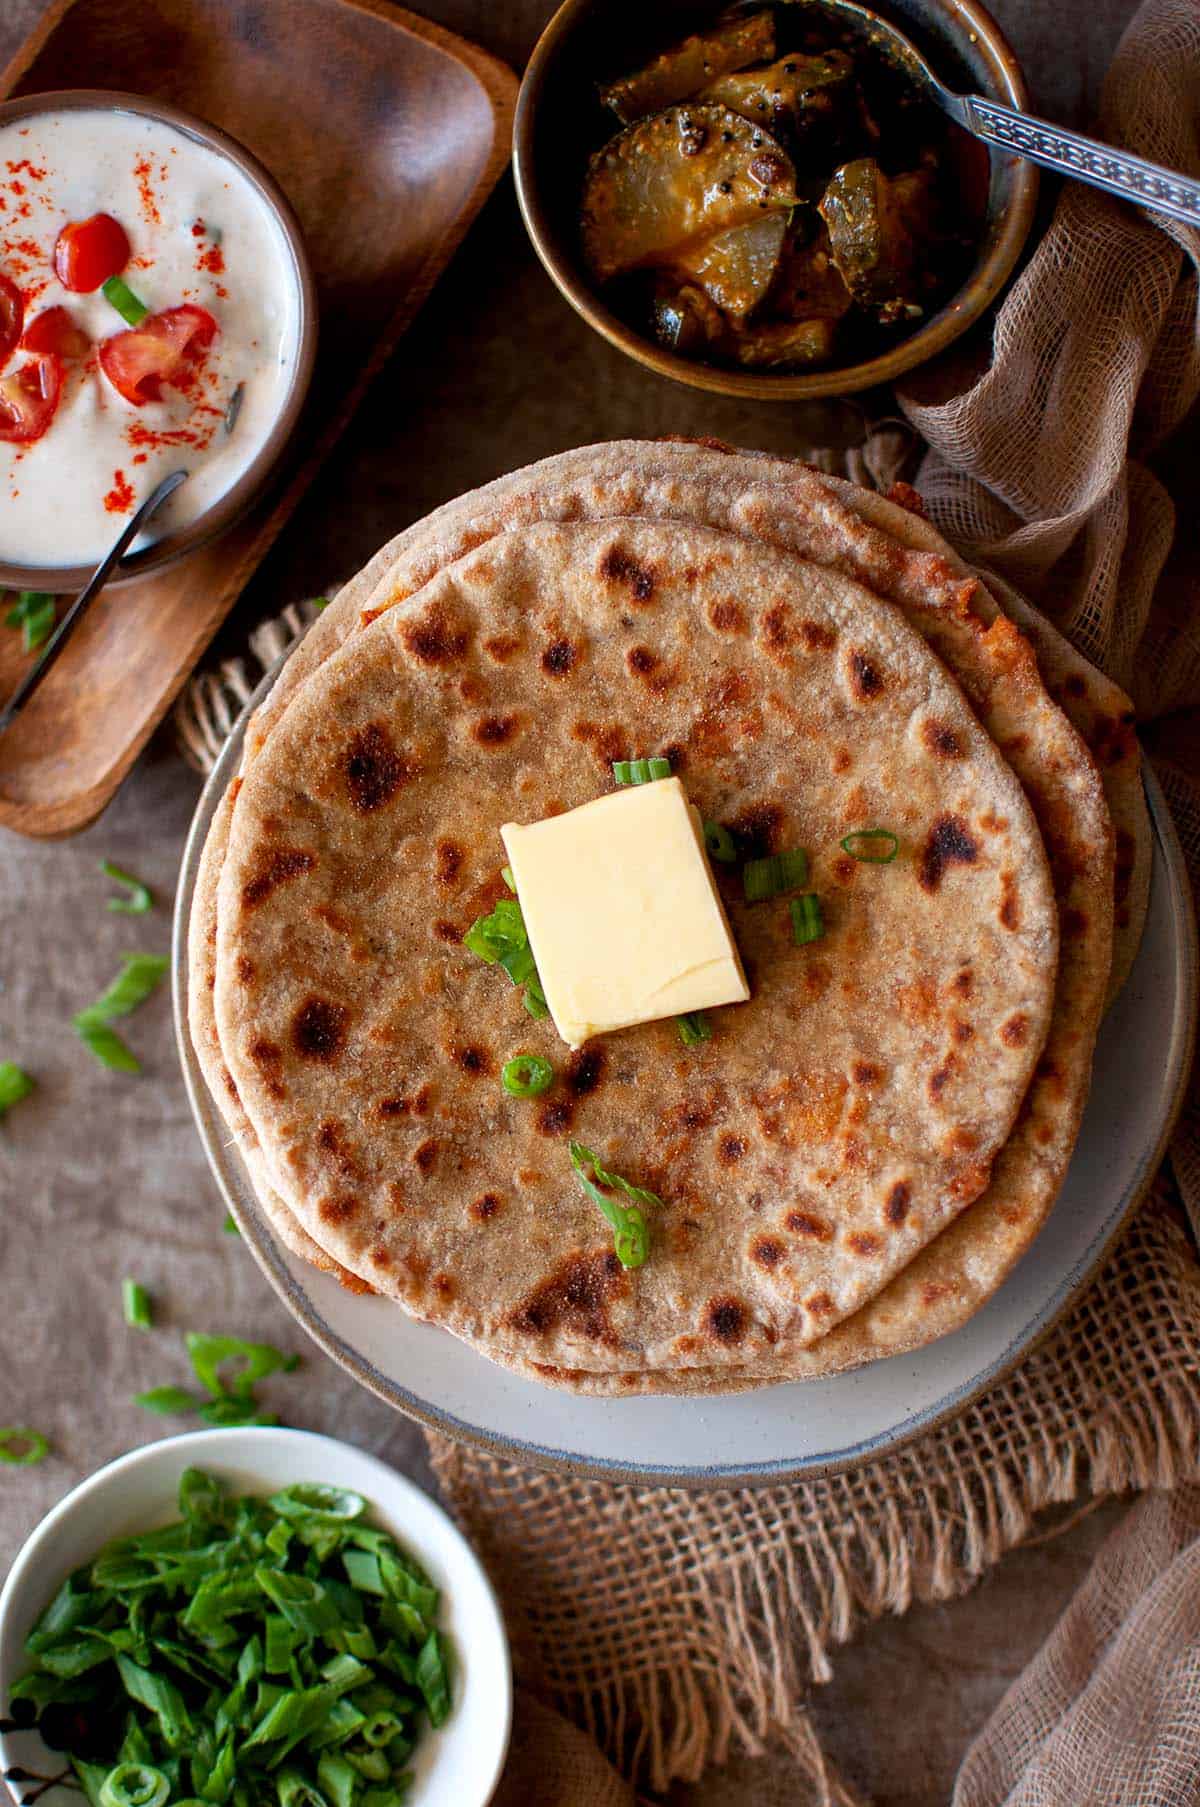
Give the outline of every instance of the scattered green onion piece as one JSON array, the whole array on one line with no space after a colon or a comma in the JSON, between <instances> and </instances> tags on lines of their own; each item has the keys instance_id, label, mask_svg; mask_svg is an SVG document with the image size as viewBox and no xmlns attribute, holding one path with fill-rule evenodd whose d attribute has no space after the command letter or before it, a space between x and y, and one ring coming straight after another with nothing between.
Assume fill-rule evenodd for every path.
<instances>
[{"instance_id":1,"label":"scattered green onion piece","mask_svg":"<svg viewBox=\"0 0 1200 1807\"><path fill-rule=\"evenodd\" d=\"M702 1010L677 1016L676 1023L680 1039L684 1047L692 1047L710 1039L712 1035L712 1026L707 1016Z\"/></svg>"},{"instance_id":2,"label":"scattered green onion piece","mask_svg":"<svg viewBox=\"0 0 1200 1807\"><path fill-rule=\"evenodd\" d=\"M162 1770L147 1764L129 1762L118 1765L107 1774L99 1792L100 1807L163 1807L171 1792L170 1780Z\"/></svg>"},{"instance_id":3,"label":"scattered green onion piece","mask_svg":"<svg viewBox=\"0 0 1200 1807\"><path fill-rule=\"evenodd\" d=\"M791 849L768 857L748 861L743 868L743 882L744 896L747 903L761 901L793 891L806 882L808 875L808 858L804 849Z\"/></svg>"},{"instance_id":4,"label":"scattered green onion piece","mask_svg":"<svg viewBox=\"0 0 1200 1807\"><path fill-rule=\"evenodd\" d=\"M536 1019L546 1017L548 1009L532 952L519 900L514 896L499 899L488 916L477 918L464 935L462 944L487 963L501 965L515 986L524 986L523 999L526 1010ZM512 875L506 867L506 883Z\"/></svg>"},{"instance_id":5,"label":"scattered green onion piece","mask_svg":"<svg viewBox=\"0 0 1200 1807\"><path fill-rule=\"evenodd\" d=\"M123 1041L109 1026L112 1020L129 1014L143 1003L158 987L169 965L165 956L136 954L125 956L121 972L99 999L74 1017L73 1024L80 1037L95 1057L110 1069L136 1073L141 1071L140 1063Z\"/></svg>"},{"instance_id":6,"label":"scattered green onion piece","mask_svg":"<svg viewBox=\"0 0 1200 1807\"><path fill-rule=\"evenodd\" d=\"M670 777L671 773L670 759L657 756L649 758L640 758L630 761L612 761L612 770L614 781L619 786L638 785Z\"/></svg>"},{"instance_id":7,"label":"scattered green onion piece","mask_svg":"<svg viewBox=\"0 0 1200 1807\"><path fill-rule=\"evenodd\" d=\"M507 865L502 868L501 875L508 889L515 894L517 890L517 887L511 866Z\"/></svg>"},{"instance_id":8,"label":"scattered green onion piece","mask_svg":"<svg viewBox=\"0 0 1200 1807\"><path fill-rule=\"evenodd\" d=\"M128 889L131 894L129 898L110 898L106 906L110 912L129 914L144 914L152 908L153 898L149 887L108 860L101 862L101 871L116 883Z\"/></svg>"},{"instance_id":9,"label":"scattered green onion piece","mask_svg":"<svg viewBox=\"0 0 1200 1807\"><path fill-rule=\"evenodd\" d=\"M132 1328L149 1329L153 1327L153 1317L150 1296L141 1284L130 1278L125 1278L122 1283L123 1310L126 1324Z\"/></svg>"},{"instance_id":10,"label":"scattered green onion piece","mask_svg":"<svg viewBox=\"0 0 1200 1807\"><path fill-rule=\"evenodd\" d=\"M194 1411L203 1403L200 1397L177 1385L165 1385L136 1395L133 1402L140 1407L162 1415L175 1415Z\"/></svg>"},{"instance_id":11,"label":"scattered green onion piece","mask_svg":"<svg viewBox=\"0 0 1200 1807\"><path fill-rule=\"evenodd\" d=\"M502 955L498 963L503 969L514 985L521 985L527 982L536 970L534 958L528 944L514 948Z\"/></svg>"},{"instance_id":12,"label":"scattered green onion piece","mask_svg":"<svg viewBox=\"0 0 1200 1807\"><path fill-rule=\"evenodd\" d=\"M52 594L33 591L18 592L17 601L5 617L7 626L22 629L24 652L28 654L43 644L53 630L56 622L56 601Z\"/></svg>"},{"instance_id":13,"label":"scattered green onion piece","mask_svg":"<svg viewBox=\"0 0 1200 1807\"><path fill-rule=\"evenodd\" d=\"M13 1061L0 1062L0 1118L8 1110L31 1094L35 1087L35 1081Z\"/></svg>"},{"instance_id":14,"label":"scattered green onion piece","mask_svg":"<svg viewBox=\"0 0 1200 1807\"><path fill-rule=\"evenodd\" d=\"M130 327L138 326L150 310L133 292L120 276L113 275L101 285L101 291L107 300Z\"/></svg>"},{"instance_id":15,"label":"scattered green onion piece","mask_svg":"<svg viewBox=\"0 0 1200 1807\"><path fill-rule=\"evenodd\" d=\"M733 836L725 826L716 822L707 820L703 823L706 849L711 859L724 864L736 864L737 850Z\"/></svg>"},{"instance_id":16,"label":"scattered green onion piece","mask_svg":"<svg viewBox=\"0 0 1200 1807\"><path fill-rule=\"evenodd\" d=\"M814 893L805 893L789 901L794 944L803 945L820 940L824 934L824 924L820 898Z\"/></svg>"},{"instance_id":17,"label":"scattered green onion piece","mask_svg":"<svg viewBox=\"0 0 1200 1807\"><path fill-rule=\"evenodd\" d=\"M331 598L322 596L311 599L312 605L318 613L323 612L330 604Z\"/></svg>"},{"instance_id":18,"label":"scattered green onion piece","mask_svg":"<svg viewBox=\"0 0 1200 1807\"><path fill-rule=\"evenodd\" d=\"M83 1043L98 1061L110 1070L138 1074L142 1071L141 1063L119 1034L88 1011L83 1011L73 1019L75 1029Z\"/></svg>"},{"instance_id":19,"label":"scattered green onion piece","mask_svg":"<svg viewBox=\"0 0 1200 1807\"><path fill-rule=\"evenodd\" d=\"M257 1382L278 1371L291 1372L299 1365L299 1357L287 1354L272 1345L247 1341L233 1336L188 1332L185 1338L186 1347L196 1377L216 1400L231 1396L247 1400ZM227 1387L220 1378L220 1368L228 1361L238 1361L243 1364Z\"/></svg>"},{"instance_id":20,"label":"scattered green onion piece","mask_svg":"<svg viewBox=\"0 0 1200 1807\"><path fill-rule=\"evenodd\" d=\"M662 1201L654 1193L634 1185L618 1174L605 1170L592 1152L573 1139L569 1144L570 1159L581 1186L614 1229L614 1249L622 1265L628 1268L640 1267L646 1260L649 1250L649 1232L641 1206L661 1207ZM626 1207L605 1192L602 1187L617 1189L635 1202ZM589 1179L586 1170L590 1166L593 1177Z\"/></svg>"},{"instance_id":21,"label":"scattered green onion piece","mask_svg":"<svg viewBox=\"0 0 1200 1807\"><path fill-rule=\"evenodd\" d=\"M539 976L536 971L525 984L523 999L525 1009L534 1020L544 1020L549 1014L549 1008Z\"/></svg>"},{"instance_id":22,"label":"scattered green onion piece","mask_svg":"<svg viewBox=\"0 0 1200 1807\"><path fill-rule=\"evenodd\" d=\"M232 392L225 412L223 424L226 436L232 434L239 418L245 398L245 386L244 382L239 382Z\"/></svg>"},{"instance_id":23,"label":"scattered green onion piece","mask_svg":"<svg viewBox=\"0 0 1200 1807\"><path fill-rule=\"evenodd\" d=\"M538 1055L522 1054L507 1062L502 1069L501 1078L504 1089L513 1097L536 1097L544 1093L553 1082L554 1072L551 1062Z\"/></svg>"},{"instance_id":24,"label":"scattered green onion piece","mask_svg":"<svg viewBox=\"0 0 1200 1807\"><path fill-rule=\"evenodd\" d=\"M869 828L851 832L841 840L840 845L849 856L863 863L878 864L889 864L896 858L899 848L899 838L892 831L881 828Z\"/></svg>"},{"instance_id":25,"label":"scattered green onion piece","mask_svg":"<svg viewBox=\"0 0 1200 1807\"><path fill-rule=\"evenodd\" d=\"M232 1214L227 1213L222 1224L222 1229L223 1233L234 1235L240 1235L240 1230Z\"/></svg>"},{"instance_id":26,"label":"scattered green onion piece","mask_svg":"<svg viewBox=\"0 0 1200 1807\"><path fill-rule=\"evenodd\" d=\"M0 1427L0 1462L12 1465L33 1465L41 1462L48 1455L50 1446L47 1439L41 1432L25 1426Z\"/></svg>"}]
</instances>

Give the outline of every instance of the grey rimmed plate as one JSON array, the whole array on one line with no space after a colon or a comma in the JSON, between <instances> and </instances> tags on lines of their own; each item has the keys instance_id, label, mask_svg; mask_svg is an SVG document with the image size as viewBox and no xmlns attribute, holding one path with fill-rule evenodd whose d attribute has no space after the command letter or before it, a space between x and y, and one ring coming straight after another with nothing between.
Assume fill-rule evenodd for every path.
<instances>
[{"instance_id":1,"label":"grey rimmed plate","mask_svg":"<svg viewBox=\"0 0 1200 1807\"><path fill-rule=\"evenodd\" d=\"M1102 1025L1090 1099L1067 1180L1041 1234L1001 1288L963 1328L923 1349L833 1377L724 1397L591 1399L560 1392L513 1376L445 1332L410 1319L393 1301L350 1293L288 1252L275 1238L199 1071L187 1028L186 940L199 857L217 804L240 761L246 717L269 686L271 673L236 726L202 794L184 856L175 906L174 987L177 1036L191 1103L213 1173L252 1253L292 1314L322 1348L373 1392L425 1425L523 1463L607 1479L699 1488L774 1482L844 1468L885 1453L959 1410L1010 1369L1076 1298L1154 1175L1183 1098L1197 1014L1197 952L1184 859L1160 789L1150 773L1145 780L1155 836L1148 920L1134 970Z\"/></svg>"}]
</instances>

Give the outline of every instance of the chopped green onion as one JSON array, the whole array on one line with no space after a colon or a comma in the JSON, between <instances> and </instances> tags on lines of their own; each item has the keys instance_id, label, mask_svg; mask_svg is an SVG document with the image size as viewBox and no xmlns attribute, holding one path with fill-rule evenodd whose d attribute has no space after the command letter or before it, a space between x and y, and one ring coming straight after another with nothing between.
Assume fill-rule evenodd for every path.
<instances>
[{"instance_id":1,"label":"chopped green onion","mask_svg":"<svg viewBox=\"0 0 1200 1807\"><path fill-rule=\"evenodd\" d=\"M227 1234L240 1235L240 1230L232 1214L227 1213L222 1224L222 1231Z\"/></svg>"},{"instance_id":2,"label":"chopped green onion","mask_svg":"<svg viewBox=\"0 0 1200 1807\"><path fill-rule=\"evenodd\" d=\"M510 891L515 894L517 890L516 884L511 865L507 865L502 868L501 875L504 882Z\"/></svg>"},{"instance_id":3,"label":"chopped green onion","mask_svg":"<svg viewBox=\"0 0 1200 1807\"><path fill-rule=\"evenodd\" d=\"M724 864L737 863L737 849L733 836L725 826L716 822L707 820L703 823L706 849L711 859Z\"/></svg>"},{"instance_id":4,"label":"chopped green onion","mask_svg":"<svg viewBox=\"0 0 1200 1807\"><path fill-rule=\"evenodd\" d=\"M153 898L149 887L108 860L101 862L101 871L116 883L128 889L131 894L129 898L110 898L106 906L110 912L130 914L144 914L152 908Z\"/></svg>"},{"instance_id":5,"label":"chopped green onion","mask_svg":"<svg viewBox=\"0 0 1200 1807\"><path fill-rule=\"evenodd\" d=\"M168 1777L162 1770L147 1764L129 1762L120 1764L108 1773L101 1786L99 1796L100 1807L163 1807L171 1792L171 1785Z\"/></svg>"},{"instance_id":6,"label":"chopped green onion","mask_svg":"<svg viewBox=\"0 0 1200 1807\"><path fill-rule=\"evenodd\" d=\"M35 1088L35 1082L26 1072L15 1063L10 1061L2 1061L0 1065L0 1118L9 1109L30 1095Z\"/></svg>"},{"instance_id":7,"label":"chopped green onion","mask_svg":"<svg viewBox=\"0 0 1200 1807\"><path fill-rule=\"evenodd\" d=\"M863 863L888 864L896 858L899 848L899 838L892 831L881 828L870 828L851 832L841 840L840 845L849 856Z\"/></svg>"},{"instance_id":8,"label":"chopped green onion","mask_svg":"<svg viewBox=\"0 0 1200 1807\"><path fill-rule=\"evenodd\" d=\"M803 945L820 940L824 934L824 924L820 898L814 893L805 893L789 901L794 944Z\"/></svg>"},{"instance_id":9,"label":"chopped green onion","mask_svg":"<svg viewBox=\"0 0 1200 1807\"><path fill-rule=\"evenodd\" d=\"M749 903L760 901L792 891L806 882L808 875L808 858L804 849L792 849L763 858L748 861L743 868L743 885L745 901Z\"/></svg>"},{"instance_id":10,"label":"chopped green onion","mask_svg":"<svg viewBox=\"0 0 1200 1807\"><path fill-rule=\"evenodd\" d=\"M122 1292L125 1323L132 1328L152 1329L153 1319L151 1300L146 1290L139 1282L127 1277L122 1283Z\"/></svg>"},{"instance_id":11,"label":"chopped green onion","mask_svg":"<svg viewBox=\"0 0 1200 1807\"><path fill-rule=\"evenodd\" d=\"M121 972L99 999L74 1017L73 1024L83 1042L100 1062L112 1069L134 1073L141 1072L140 1063L120 1037L108 1026L112 1019L125 1016L136 1009L155 991L166 971L168 963L165 956L136 954L125 956Z\"/></svg>"},{"instance_id":12,"label":"chopped green onion","mask_svg":"<svg viewBox=\"0 0 1200 1807\"><path fill-rule=\"evenodd\" d=\"M311 599L312 605L318 613L323 612L329 606L331 599L325 596L321 596Z\"/></svg>"},{"instance_id":13,"label":"chopped green onion","mask_svg":"<svg viewBox=\"0 0 1200 1807\"><path fill-rule=\"evenodd\" d=\"M214 1398L221 1399L230 1395L243 1400L250 1397L254 1384L277 1371L293 1371L299 1364L299 1356L290 1356L272 1345L247 1341L233 1336L188 1332L184 1340L196 1377ZM227 1361L238 1361L243 1364L228 1387L221 1380L219 1370Z\"/></svg>"},{"instance_id":14,"label":"chopped green onion","mask_svg":"<svg viewBox=\"0 0 1200 1807\"><path fill-rule=\"evenodd\" d=\"M33 591L18 592L17 600L6 616L6 624L14 628L21 627L23 634L23 649L26 654L34 651L47 639L54 628L56 620L56 603L53 594Z\"/></svg>"},{"instance_id":15,"label":"chopped green onion","mask_svg":"<svg viewBox=\"0 0 1200 1807\"><path fill-rule=\"evenodd\" d=\"M705 1012L700 1011L680 1015L675 1019L680 1039L685 1047L691 1047L710 1039L712 1035L711 1024Z\"/></svg>"},{"instance_id":16,"label":"chopped green onion","mask_svg":"<svg viewBox=\"0 0 1200 1807\"><path fill-rule=\"evenodd\" d=\"M489 964L500 964L514 985L524 987L523 1000L526 1009L533 1018L544 1018L549 1012L528 938L520 903L515 896L499 899L488 916L477 918L463 936L463 945ZM505 873L511 877L510 869L505 868Z\"/></svg>"},{"instance_id":17,"label":"chopped green onion","mask_svg":"<svg viewBox=\"0 0 1200 1807\"><path fill-rule=\"evenodd\" d=\"M569 1155L577 1177L586 1194L599 1209L614 1230L614 1249L622 1265L628 1268L640 1267L646 1260L649 1250L649 1232L641 1206L661 1207L662 1201L654 1193L634 1185L618 1174L605 1170L592 1152L577 1141L569 1142ZM635 1202L626 1207L600 1188L617 1189ZM593 1178L588 1178L586 1167L591 1167Z\"/></svg>"},{"instance_id":18,"label":"chopped green onion","mask_svg":"<svg viewBox=\"0 0 1200 1807\"><path fill-rule=\"evenodd\" d=\"M437 1629L431 1631L417 1658L416 1681L424 1696L431 1723L436 1728L444 1722L450 1711L449 1682L442 1643Z\"/></svg>"},{"instance_id":19,"label":"chopped green onion","mask_svg":"<svg viewBox=\"0 0 1200 1807\"><path fill-rule=\"evenodd\" d=\"M130 327L138 326L150 310L133 292L120 276L112 276L101 285L101 291L107 300Z\"/></svg>"},{"instance_id":20,"label":"chopped green onion","mask_svg":"<svg viewBox=\"0 0 1200 1807\"><path fill-rule=\"evenodd\" d=\"M526 983L523 995L524 1008L534 1020L541 1020L549 1016L549 1009L539 975L535 972Z\"/></svg>"},{"instance_id":21,"label":"chopped green onion","mask_svg":"<svg viewBox=\"0 0 1200 1807\"><path fill-rule=\"evenodd\" d=\"M507 1062L502 1069L501 1078L504 1089L514 1097L533 1097L542 1095L553 1082L554 1072L552 1064L546 1059L536 1055L522 1054Z\"/></svg>"},{"instance_id":22,"label":"chopped green onion","mask_svg":"<svg viewBox=\"0 0 1200 1807\"><path fill-rule=\"evenodd\" d=\"M669 758L659 757L641 758L630 761L612 761L612 770L615 783L619 786L638 785L670 777L672 772Z\"/></svg>"},{"instance_id":23,"label":"chopped green onion","mask_svg":"<svg viewBox=\"0 0 1200 1807\"><path fill-rule=\"evenodd\" d=\"M165 1385L133 1396L135 1404L153 1412L164 1415L182 1414L196 1410L202 1402L201 1398L185 1389L174 1385Z\"/></svg>"},{"instance_id":24,"label":"chopped green onion","mask_svg":"<svg viewBox=\"0 0 1200 1807\"><path fill-rule=\"evenodd\" d=\"M41 1462L49 1452L50 1445L46 1437L40 1432L25 1426L0 1427L0 1462L12 1465L33 1465Z\"/></svg>"},{"instance_id":25,"label":"chopped green onion","mask_svg":"<svg viewBox=\"0 0 1200 1807\"><path fill-rule=\"evenodd\" d=\"M226 435L231 435L237 423L245 398L245 386L244 382L239 382L232 392L225 412L223 424Z\"/></svg>"}]
</instances>

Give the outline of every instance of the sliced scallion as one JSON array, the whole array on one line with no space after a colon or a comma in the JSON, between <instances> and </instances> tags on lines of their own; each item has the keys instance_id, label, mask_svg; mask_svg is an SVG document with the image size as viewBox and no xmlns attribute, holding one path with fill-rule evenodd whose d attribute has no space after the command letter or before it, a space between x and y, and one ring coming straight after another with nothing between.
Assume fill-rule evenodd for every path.
<instances>
[{"instance_id":1,"label":"sliced scallion","mask_svg":"<svg viewBox=\"0 0 1200 1807\"><path fill-rule=\"evenodd\" d=\"M707 820L703 823L706 849L711 859L724 864L737 863L737 849L733 836L725 826L716 822Z\"/></svg>"},{"instance_id":2,"label":"sliced scallion","mask_svg":"<svg viewBox=\"0 0 1200 1807\"><path fill-rule=\"evenodd\" d=\"M124 1317L127 1325L134 1328L149 1329L153 1327L153 1315L150 1297L145 1287L135 1280L127 1278L122 1281L122 1293Z\"/></svg>"},{"instance_id":3,"label":"sliced scallion","mask_svg":"<svg viewBox=\"0 0 1200 1807\"><path fill-rule=\"evenodd\" d=\"M74 1017L73 1022L77 1032L94 1056L111 1069L135 1073L141 1072L140 1063L120 1037L109 1025L113 1019L125 1016L140 1006L159 986L169 964L164 956L136 954L125 957L121 972L99 999Z\"/></svg>"},{"instance_id":4,"label":"sliced scallion","mask_svg":"<svg viewBox=\"0 0 1200 1807\"><path fill-rule=\"evenodd\" d=\"M649 1252L649 1231L641 1205L661 1208L662 1201L657 1195L633 1184L620 1175L603 1168L594 1153L573 1139L569 1144L570 1159L578 1179L585 1192L613 1228L615 1253L623 1266L633 1269L643 1265ZM634 1202L627 1206L610 1195L611 1190L619 1191ZM592 1177L586 1172L590 1166Z\"/></svg>"},{"instance_id":5,"label":"sliced scallion","mask_svg":"<svg viewBox=\"0 0 1200 1807\"><path fill-rule=\"evenodd\" d=\"M146 884L120 868L113 862L106 860L101 862L101 870L105 875L130 892L129 898L114 897L108 900L107 907L110 912L129 914L145 914L152 908L153 898L150 889Z\"/></svg>"},{"instance_id":6,"label":"sliced scallion","mask_svg":"<svg viewBox=\"0 0 1200 1807\"><path fill-rule=\"evenodd\" d=\"M824 934L824 924L820 898L814 893L805 893L789 900L794 944L803 945L820 940Z\"/></svg>"},{"instance_id":7,"label":"sliced scallion","mask_svg":"<svg viewBox=\"0 0 1200 1807\"><path fill-rule=\"evenodd\" d=\"M501 875L504 882L511 892L516 893L517 887L511 866L507 865L502 868Z\"/></svg>"},{"instance_id":8,"label":"sliced scallion","mask_svg":"<svg viewBox=\"0 0 1200 1807\"><path fill-rule=\"evenodd\" d=\"M150 310L133 292L120 276L114 275L101 285L101 292L130 328L138 326Z\"/></svg>"},{"instance_id":9,"label":"sliced scallion","mask_svg":"<svg viewBox=\"0 0 1200 1807\"><path fill-rule=\"evenodd\" d=\"M849 856L862 863L889 864L895 859L899 850L899 837L890 830L876 827L853 831L841 840L840 845Z\"/></svg>"},{"instance_id":10,"label":"sliced scallion","mask_svg":"<svg viewBox=\"0 0 1200 1807\"><path fill-rule=\"evenodd\" d=\"M240 1230L232 1214L227 1213L222 1224L222 1231L227 1234L236 1235L240 1235Z\"/></svg>"},{"instance_id":11,"label":"sliced scallion","mask_svg":"<svg viewBox=\"0 0 1200 1807\"><path fill-rule=\"evenodd\" d=\"M201 1404L203 1399L185 1389L174 1385L164 1385L135 1395L133 1402L143 1408L162 1415L173 1415L195 1411Z\"/></svg>"},{"instance_id":12,"label":"sliced scallion","mask_svg":"<svg viewBox=\"0 0 1200 1807\"><path fill-rule=\"evenodd\" d=\"M680 1040L685 1047L691 1047L710 1039L712 1035L711 1023L704 1012L699 1011L680 1015L675 1019Z\"/></svg>"},{"instance_id":13,"label":"sliced scallion","mask_svg":"<svg viewBox=\"0 0 1200 1807\"><path fill-rule=\"evenodd\" d=\"M554 1072L552 1064L543 1057L530 1054L522 1054L507 1062L502 1069L501 1079L504 1089L513 1097L534 1097L543 1094L553 1082Z\"/></svg>"},{"instance_id":14,"label":"sliced scallion","mask_svg":"<svg viewBox=\"0 0 1200 1807\"><path fill-rule=\"evenodd\" d=\"M118 1765L107 1774L101 1786L99 1796L100 1807L163 1807L171 1792L170 1780L162 1770L146 1763L127 1762Z\"/></svg>"},{"instance_id":15,"label":"sliced scallion","mask_svg":"<svg viewBox=\"0 0 1200 1807\"><path fill-rule=\"evenodd\" d=\"M656 756L648 758L640 758L630 761L612 761L612 770L615 783L619 786L633 786L671 777L671 764L668 758Z\"/></svg>"},{"instance_id":16,"label":"sliced scallion","mask_svg":"<svg viewBox=\"0 0 1200 1807\"><path fill-rule=\"evenodd\" d=\"M35 1080L13 1061L2 1061L0 1065L0 1118L9 1109L30 1095L35 1088Z\"/></svg>"},{"instance_id":17,"label":"sliced scallion","mask_svg":"<svg viewBox=\"0 0 1200 1807\"><path fill-rule=\"evenodd\" d=\"M744 896L747 903L761 901L796 890L807 881L808 873L808 857L804 849L793 849L761 858L748 861L742 869Z\"/></svg>"},{"instance_id":18,"label":"sliced scallion","mask_svg":"<svg viewBox=\"0 0 1200 1807\"><path fill-rule=\"evenodd\" d=\"M41 1462L49 1452L49 1441L41 1432L26 1426L0 1427L0 1462L12 1465L33 1465Z\"/></svg>"},{"instance_id":19,"label":"sliced scallion","mask_svg":"<svg viewBox=\"0 0 1200 1807\"><path fill-rule=\"evenodd\" d=\"M516 896L500 898L488 916L477 918L463 936L463 945L487 963L501 965L514 985L523 987L523 1001L526 1009L533 1018L546 1017L548 1009L531 949L520 904Z\"/></svg>"},{"instance_id":20,"label":"sliced scallion","mask_svg":"<svg viewBox=\"0 0 1200 1807\"><path fill-rule=\"evenodd\" d=\"M24 651L29 654L43 644L53 630L56 620L55 598L52 594L32 591L18 592L16 603L6 615L6 625L22 629Z\"/></svg>"}]
</instances>

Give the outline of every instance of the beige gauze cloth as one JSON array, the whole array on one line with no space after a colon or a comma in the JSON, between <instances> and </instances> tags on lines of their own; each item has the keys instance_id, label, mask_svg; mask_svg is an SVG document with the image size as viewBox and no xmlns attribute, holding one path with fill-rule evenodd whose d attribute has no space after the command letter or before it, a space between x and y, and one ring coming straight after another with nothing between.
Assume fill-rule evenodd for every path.
<instances>
[{"instance_id":1,"label":"beige gauze cloth","mask_svg":"<svg viewBox=\"0 0 1200 1807\"><path fill-rule=\"evenodd\" d=\"M590 1730L624 1771L652 1789L697 1775L731 1751L785 1747L788 1761L764 1763L761 1801L848 1803L856 1798L825 1761L802 1699L807 1684L831 1675L829 1652L862 1618L963 1590L1027 1532L1038 1510L1081 1494L1173 1483L1200 1473L1200 1274L1163 1182L1075 1313L1015 1375L951 1425L856 1473L791 1487L691 1497L542 1476L433 1438L433 1460L448 1501L489 1559L507 1608L525 1678ZM916 479L931 519L968 558L1019 587L1090 657L1132 693L1196 881L1200 878L1200 712L1200 664L1200 498L1195 471L1167 443L1200 394L1199 230L1148 216L1080 185L1066 185L1048 231L998 311L990 364L981 376L945 362L904 388L900 405L929 448ZM1084 1592L975 1744L960 1777L955 1807L1185 1806L1200 1786L1200 1496L1191 1490L1138 1507L1105 1550ZM1120 44L1104 92L1099 132L1107 141L1200 176L1200 5L1197 0L1145 0ZM1192 1101L1173 1150L1176 1180L1200 1222L1200 1111ZM886 480L878 440L854 476Z\"/></svg>"},{"instance_id":2,"label":"beige gauze cloth","mask_svg":"<svg viewBox=\"0 0 1200 1807\"><path fill-rule=\"evenodd\" d=\"M698 1494L607 1485L533 1472L434 1437L430 1451L445 1497L487 1562L507 1610L521 1690L514 1755L495 1807L632 1807L633 1791L599 1751L642 1790L662 1791L737 1752L764 1755L753 1807L853 1807L858 1798L828 1765L804 1702L808 1687L832 1676L830 1652L873 1616L963 1592L1031 1531L1038 1514L1087 1494L1159 1488L1120 1528L1044 1651L1010 1692L963 1765L954 1807L1192 1807L1200 1773L1200 1491L1176 1485L1200 1477L1200 1269L1178 1202L1200 1223L1200 1109L1190 1103L1172 1151L1175 1186L1164 1176L1074 1311L1014 1374L953 1421L866 1468L798 1485ZM916 479L932 520L968 557L1022 589L1080 648L1132 692L1196 882L1200 877L1200 553L1198 476L1167 442L1200 393L1199 233L1069 185L1043 240L1000 308L986 372L946 361L906 387L900 404L929 447ZM1105 91L1099 133L1111 142L1200 175L1200 0L1145 0L1120 45ZM193 685L179 721L196 762L210 763L249 688L237 666ZM848 474L887 489L909 440L879 432ZM305 617L293 610L254 644L265 664L301 631Z\"/></svg>"}]
</instances>

